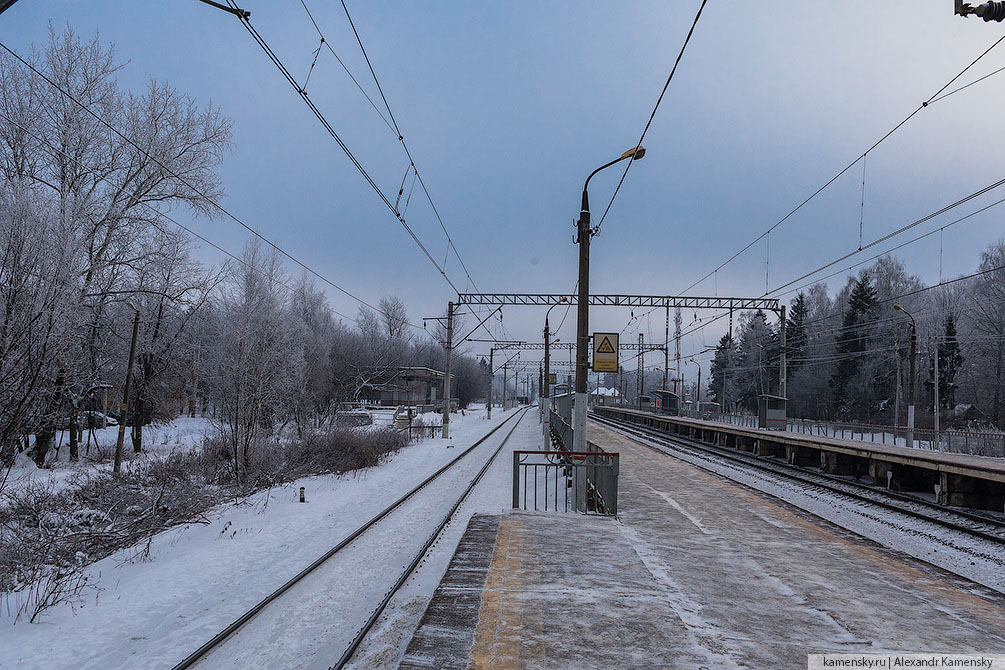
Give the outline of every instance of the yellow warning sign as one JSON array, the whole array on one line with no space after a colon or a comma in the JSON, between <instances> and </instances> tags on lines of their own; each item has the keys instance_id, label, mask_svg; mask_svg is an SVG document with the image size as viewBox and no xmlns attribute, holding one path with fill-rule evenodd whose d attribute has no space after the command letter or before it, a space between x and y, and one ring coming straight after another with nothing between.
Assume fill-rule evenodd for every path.
<instances>
[{"instance_id":1,"label":"yellow warning sign","mask_svg":"<svg viewBox=\"0 0 1005 670\"><path fill-rule=\"evenodd\" d=\"M596 372L618 372L618 357L619 333L593 333L593 363L592 370Z\"/></svg>"}]
</instances>

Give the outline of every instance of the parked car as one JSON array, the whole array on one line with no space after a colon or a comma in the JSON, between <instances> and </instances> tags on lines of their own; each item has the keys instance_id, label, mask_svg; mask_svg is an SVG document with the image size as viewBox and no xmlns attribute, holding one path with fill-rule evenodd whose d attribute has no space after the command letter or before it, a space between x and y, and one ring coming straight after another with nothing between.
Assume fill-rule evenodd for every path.
<instances>
[{"instance_id":1,"label":"parked car","mask_svg":"<svg viewBox=\"0 0 1005 670\"><path fill-rule=\"evenodd\" d=\"M110 419L114 420L116 425L122 421L122 413L117 411L112 411L107 413L107 415ZM134 415L130 412L126 417L125 426L132 426L134 423ZM143 425L148 425L150 422L150 420L146 420Z\"/></svg>"},{"instance_id":2,"label":"parked car","mask_svg":"<svg viewBox=\"0 0 1005 670\"><path fill-rule=\"evenodd\" d=\"M87 428L101 428L109 426L114 426L118 425L118 421L109 414L107 415L99 411L85 411L81 413L81 425Z\"/></svg>"}]
</instances>

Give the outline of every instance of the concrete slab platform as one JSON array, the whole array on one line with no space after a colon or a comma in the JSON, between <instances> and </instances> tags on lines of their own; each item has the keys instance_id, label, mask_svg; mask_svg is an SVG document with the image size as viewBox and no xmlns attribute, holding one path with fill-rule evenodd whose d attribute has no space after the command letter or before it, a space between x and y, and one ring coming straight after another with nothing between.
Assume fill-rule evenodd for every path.
<instances>
[{"instance_id":1,"label":"concrete slab platform","mask_svg":"<svg viewBox=\"0 0 1005 670\"><path fill-rule=\"evenodd\" d=\"M914 652L1005 653L1005 598L999 593L869 541L779 501L671 458L657 457L623 437L596 426L590 438L621 455L621 513L618 520L575 515L518 513L474 518L399 667L403 668L804 668L809 652Z\"/></svg>"}]
</instances>

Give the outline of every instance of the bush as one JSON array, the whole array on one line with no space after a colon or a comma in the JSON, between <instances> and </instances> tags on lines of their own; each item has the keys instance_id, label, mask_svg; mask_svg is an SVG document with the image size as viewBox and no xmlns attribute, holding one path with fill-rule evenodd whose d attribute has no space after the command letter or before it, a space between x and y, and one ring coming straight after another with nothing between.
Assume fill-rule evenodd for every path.
<instances>
[{"instance_id":1,"label":"bush","mask_svg":"<svg viewBox=\"0 0 1005 670\"><path fill-rule=\"evenodd\" d=\"M175 452L164 457L128 463L119 477L105 471L81 477L72 488L61 491L37 484L0 492L0 602L34 622L42 611L60 604L77 605L88 586L83 566L148 539L146 549L137 551L136 558L149 556L149 539L163 530L185 523L207 523L206 512L215 504L307 476L322 474L340 475L379 465L407 444L407 435L392 429L334 428L309 435L301 442L269 443L257 450L247 467L241 466L239 483L235 477L232 450L222 437L207 438L200 449Z\"/></svg>"}]
</instances>

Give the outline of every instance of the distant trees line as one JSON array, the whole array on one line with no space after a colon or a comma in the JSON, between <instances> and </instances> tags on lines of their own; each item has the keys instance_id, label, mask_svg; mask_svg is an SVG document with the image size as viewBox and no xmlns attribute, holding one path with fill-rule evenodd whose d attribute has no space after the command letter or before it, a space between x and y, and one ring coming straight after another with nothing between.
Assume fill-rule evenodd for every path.
<instances>
[{"instance_id":1,"label":"distant trees line","mask_svg":"<svg viewBox=\"0 0 1005 670\"><path fill-rule=\"evenodd\" d=\"M0 57L0 460L7 465L24 448L42 466L59 430L68 426L70 459L80 458L78 436L85 424L84 411L120 403L134 316L140 315L130 405L132 447L143 449L143 424L152 419L207 412L217 417L238 468L261 442L288 425L304 431L331 419L338 404L373 397L405 365L443 369L442 335L412 338L405 305L394 296L381 299L377 311L362 306L353 324L337 318L319 288L307 278L291 279L276 250L251 242L236 261L209 268L193 259L191 241L164 219L160 212L182 208L211 217L219 213L212 203L224 195L217 169L231 141L231 122L212 107L199 107L191 98L158 81L138 95L119 89L114 75L120 67L113 52L96 39L81 41L69 28L28 59L39 71L88 107L93 116L6 54ZM486 371L473 358L461 355L453 361L454 395L464 404L485 393ZM125 139L110 130L94 116L123 131Z\"/></svg>"},{"instance_id":2,"label":"distant trees line","mask_svg":"<svg viewBox=\"0 0 1005 670\"><path fill-rule=\"evenodd\" d=\"M900 261L888 256L851 277L832 300L824 283L817 283L791 300L787 326L789 416L906 425L909 378L910 313L917 325L918 352L916 370L917 426L932 426L935 408L936 351L938 356L938 404L947 421L974 428L1003 427L1005 411L1005 238L990 245L983 253L975 277L928 288L916 277L908 274ZM741 313L735 335L725 334L716 346L707 393L728 410L756 411L758 393L777 394L780 356L779 328L761 311ZM898 303L904 311L893 309Z\"/></svg>"}]
</instances>

